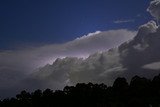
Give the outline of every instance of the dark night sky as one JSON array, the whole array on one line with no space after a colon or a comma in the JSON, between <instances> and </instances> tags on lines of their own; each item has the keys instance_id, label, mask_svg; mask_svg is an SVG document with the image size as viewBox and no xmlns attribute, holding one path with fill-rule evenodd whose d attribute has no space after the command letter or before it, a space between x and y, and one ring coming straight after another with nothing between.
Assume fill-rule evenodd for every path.
<instances>
[{"instance_id":1,"label":"dark night sky","mask_svg":"<svg viewBox=\"0 0 160 107\"><path fill-rule=\"evenodd\" d=\"M69 41L88 33L97 31L98 30L103 31L111 29L115 29L124 28L137 30L137 26L145 23L150 19L150 15L145 11L148 6L150 0L1 0L0 3L0 50L9 49L22 46L29 45L38 45L54 43L61 43ZM113 23L119 20L123 21L130 20L130 21L123 23Z\"/></svg>"}]
</instances>

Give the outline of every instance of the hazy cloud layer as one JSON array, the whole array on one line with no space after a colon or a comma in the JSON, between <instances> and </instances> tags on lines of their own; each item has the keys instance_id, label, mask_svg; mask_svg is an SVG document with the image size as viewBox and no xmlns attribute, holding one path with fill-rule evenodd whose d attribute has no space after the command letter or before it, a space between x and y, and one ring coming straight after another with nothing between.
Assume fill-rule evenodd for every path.
<instances>
[{"instance_id":1,"label":"hazy cloud layer","mask_svg":"<svg viewBox=\"0 0 160 107\"><path fill-rule=\"evenodd\" d=\"M160 62L152 62L152 63L144 65L142 68L147 69L156 70L160 70Z\"/></svg>"},{"instance_id":2,"label":"hazy cloud layer","mask_svg":"<svg viewBox=\"0 0 160 107\"><path fill-rule=\"evenodd\" d=\"M1 95L6 93L1 90L6 90L11 88L9 87L20 87L23 83L22 84L17 81L21 81L25 77L31 73L37 68L45 65L48 63L53 63L53 62L56 58L71 57L86 57L90 54L94 53L98 51L104 51L117 46L125 41L126 41L132 38L136 35L136 31L129 31L125 29L119 29L121 30L117 30L103 31L104 32L96 31L98 32L88 34L69 42L62 44L55 44L47 45L39 47L35 47L22 50L14 50L4 51L0 52L0 89ZM61 73L59 73L58 80L62 79ZM31 85L34 82L32 81L28 82L26 83ZM40 82L46 84L44 80ZM15 85L18 83L18 86ZM55 78L55 82L56 84L56 80ZM58 86L58 82L57 85L55 86Z\"/></svg>"},{"instance_id":3,"label":"hazy cloud layer","mask_svg":"<svg viewBox=\"0 0 160 107\"><path fill-rule=\"evenodd\" d=\"M126 20L118 20L114 21L115 24L119 24L126 23L130 23L136 21L133 19L128 19Z\"/></svg>"}]
</instances>

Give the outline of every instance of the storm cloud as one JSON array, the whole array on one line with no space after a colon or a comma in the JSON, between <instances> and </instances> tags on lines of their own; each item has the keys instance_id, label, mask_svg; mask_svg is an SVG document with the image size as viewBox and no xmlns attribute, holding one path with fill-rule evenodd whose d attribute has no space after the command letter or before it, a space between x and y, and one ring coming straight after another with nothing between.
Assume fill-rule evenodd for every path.
<instances>
[{"instance_id":1,"label":"storm cloud","mask_svg":"<svg viewBox=\"0 0 160 107\"><path fill-rule=\"evenodd\" d=\"M158 70L159 69L160 55L159 57L160 51L159 52L160 47L160 43L159 45L160 37L160 31L158 27L154 21L151 21L139 27L139 30L136 36L132 39L122 44L118 47L113 48L103 52L99 52L92 54L88 57L86 59L74 57L67 57L60 59L60 58L56 60L53 64L49 64L39 69L34 73L30 77L31 81L32 79L36 80L34 86L39 85L36 87L42 88L46 87L45 88L49 87L53 89L60 89L64 87L66 85L73 85L80 82L88 83L86 82L100 83L104 83L108 85L112 85L113 81L118 77L126 77L129 81L133 76L137 75L150 78L160 73Z\"/></svg>"},{"instance_id":2,"label":"storm cloud","mask_svg":"<svg viewBox=\"0 0 160 107\"><path fill-rule=\"evenodd\" d=\"M105 51L111 48L116 47L122 43L132 38L136 35L136 31L131 31L124 29L120 29L118 30L102 31L98 31L94 33L90 33L74 40L63 44L54 44L46 45L38 47L27 48L19 50L13 50L1 51L0 54L0 91L2 96L7 93L8 95L8 91L2 91L10 89L9 92L11 92L12 88L16 88L15 90L20 87L24 87L25 89L25 86L20 86L22 85L21 81L25 79L23 78L28 78L28 74L29 75L34 72L37 71L37 68L41 67L49 63L53 63L57 58L72 57L76 57L81 58L79 57L85 58L89 56L89 55L98 51ZM62 73L59 73L59 80L63 78ZM26 83L31 85L34 81L30 81ZM48 82L41 81L42 84L46 84ZM54 84L58 84L55 86L58 86L59 83L56 82L56 79ZM34 86L32 84L32 86L30 88ZM40 83L39 80L38 83Z\"/></svg>"},{"instance_id":3,"label":"storm cloud","mask_svg":"<svg viewBox=\"0 0 160 107\"><path fill-rule=\"evenodd\" d=\"M147 77L151 78L159 73L160 51L160 28L155 21L149 21L149 22L139 27L138 32L134 31L130 31L125 29L105 31L99 31L85 35L72 41L62 44L55 44L47 45L39 47L28 48L28 49L4 51L0 52L0 87L0 91L2 96L8 96L15 93L19 90L25 89L32 90L39 88L42 89L48 88L57 89L62 89L66 85L73 85L79 82L83 82L104 83L111 85L115 79L115 78L124 76L129 80L132 76L138 75ZM159 19L159 8L160 0L152 0L147 10L157 19Z\"/></svg>"}]
</instances>

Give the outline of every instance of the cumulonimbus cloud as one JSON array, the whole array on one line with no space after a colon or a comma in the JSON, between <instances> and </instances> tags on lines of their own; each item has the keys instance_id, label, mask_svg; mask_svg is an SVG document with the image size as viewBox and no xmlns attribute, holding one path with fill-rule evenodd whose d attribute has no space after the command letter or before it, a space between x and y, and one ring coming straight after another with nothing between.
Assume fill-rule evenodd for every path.
<instances>
[{"instance_id":1,"label":"cumulonimbus cloud","mask_svg":"<svg viewBox=\"0 0 160 107\"><path fill-rule=\"evenodd\" d=\"M72 85L77 83L82 82L104 83L110 85L112 84L115 79L119 76L125 76L128 80L132 77L136 75L144 76L150 78L158 74L159 73L157 69L159 69L158 64L159 66L160 58L160 50L159 52L160 46L159 42L160 40L160 31L155 22L151 21L139 27L139 30L136 36L130 41L124 43L118 47L110 49L107 51L103 52L99 52L92 54L88 57L85 59L74 57L68 57L60 59L57 59L53 64L49 65L47 65L39 69L38 71L31 75L31 77L28 81L33 79L36 80L34 84L35 87L38 83L38 87L42 88L46 87L50 87L54 89L57 88L61 88L65 86L70 84Z\"/></svg>"},{"instance_id":2,"label":"cumulonimbus cloud","mask_svg":"<svg viewBox=\"0 0 160 107\"><path fill-rule=\"evenodd\" d=\"M91 82L111 84L116 77L120 76L124 76L129 78L135 75L139 75L149 77L151 77L159 73L159 69L160 55L160 27L158 27L154 21L151 21L139 27L138 33L134 31L125 30L125 29L107 31L91 33L82 37L66 43L62 44L54 44L37 47L26 49L10 51L6 51L0 52L0 94L4 97L8 95L15 94L15 90L22 89L26 89L49 88L58 89L62 88L66 85L75 84L78 82ZM148 9L148 10L155 18L159 19L159 10L160 4L159 0L152 0ZM34 72L30 72L36 68L45 65L45 66L38 69ZM85 57L87 59L79 58L81 57ZM129 40L132 39L132 40L128 42L124 42ZM94 53L98 51L101 52ZM121 45L119 44L124 43Z\"/></svg>"},{"instance_id":3,"label":"cumulonimbus cloud","mask_svg":"<svg viewBox=\"0 0 160 107\"><path fill-rule=\"evenodd\" d=\"M102 31L100 31L93 33L88 34L69 42L62 44L52 44L38 47L34 47L26 49L16 50L12 50L4 51L0 52L0 89L1 93L0 94L6 94L9 92L5 92L1 90L7 90L11 88L12 87L19 87L20 83L17 81L21 81L31 73L37 68L45 65L48 63L52 63L54 62L56 58L71 57L88 57L89 55L98 51L105 51L111 48L116 47L122 43L132 38L136 35L137 32L124 29L121 29L117 30L113 30L100 32ZM18 86L16 86L17 84L18 82ZM31 83L32 82L28 83L31 84ZM61 77L60 75L59 78Z\"/></svg>"}]
</instances>

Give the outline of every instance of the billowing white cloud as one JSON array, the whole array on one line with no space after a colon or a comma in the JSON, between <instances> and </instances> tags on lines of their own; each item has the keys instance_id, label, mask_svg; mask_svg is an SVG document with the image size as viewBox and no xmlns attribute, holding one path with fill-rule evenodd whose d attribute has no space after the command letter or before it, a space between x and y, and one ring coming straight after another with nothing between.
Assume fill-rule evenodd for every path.
<instances>
[{"instance_id":1,"label":"billowing white cloud","mask_svg":"<svg viewBox=\"0 0 160 107\"><path fill-rule=\"evenodd\" d=\"M137 35L131 42L127 43L124 44L119 47L121 54L121 63L123 66L124 67L128 69L128 74L126 75L139 75L148 77L152 77L154 75L159 73L160 72L154 71L156 68L151 71L152 70L148 68L152 66L153 65L149 65L154 62L159 62L160 60L160 55L159 57L160 51L159 52L160 47L160 43L159 45L160 37L160 33L159 29L154 21L151 21L146 24L145 24L140 27L138 32Z\"/></svg>"},{"instance_id":2,"label":"billowing white cloud","mask_svg":"<svg viewBox=\"0 0 160 107\"><path fill-rule=\"evenodd\" d=\"M139 31L136 37L136 39L141 39L145 37L147 37L145 36L151 33L157 32L158 26L157 26L155 21L151 20L153 21L149 21L149 22L145 24L140 26L139 29Z\"/></svg>"},{"instance_id":3,"label":"billowing white cloud","mask_svg":"<svg viewBox=\"0 0 160 107\"><path fill-rule=\"evenodd\" d=\"M52 63L56 58L61 58L69 56L76 57L86 57L90 54L94 53L98 51L104 51L117 46L125 41L126 41L132 38L136 35L136 32L134 31L130 31L123 29L119 29L121 30L112 30L108 31L91 33L87 35L81 37L69 42L62 44L55 44L47 45L39 47L35 47L26 49L5 51L0 52L0 61L1 59L0 66L1 64L0 68L8 68L8 67L13 69L14 68L21 70L27 70L28 72L32 70L31 69L39 67L42 65L42 66L48 63Z\"/></svg>"},{"instance_id":4,"label":"billowing white cloud","mask_svg":"<svg viewBox=\"0 0 160 107\"><path fill-rule=\"evenodd\" d=\"M31 73L37 68L45 65L48 63L52 63L56 58L73 57L88 57L89 55L98 51L105 51L111 48L116 47L122 43L128 40L133 38L136 34L136 32L135 31L131 31L124 29L119 29L121 30L116 30L104 31L102 32L98 31L94 33L90 33L74 40L63 44L54 44L37 47L27 48L29 49L14 50L4 51L0 52L0 91L4 94L9 93L1 90L6 90L11 88L9 87L15 87L16 84L20 85L21 84L17 81L21 81ZM64 75L60 75L63 73L58 73L59 78L58 80L62 79L61 82L63 79ZM56 78L54 83L57 84L57 87L59 82L56 82ZM32 81L27 83L30 84L34 82ZM42 80L41 83L43 83Z\"/></svg>"},{"instance_id":5,"label":"billowing white cloud","mask_svg":"<svg viewBox=\"0 0 160 107\"><path fill-rule=\"evenodd\" d=\"M50 87L54 89L57 88L61 88L66 85L71 84L75 84L81 82L82 82L105 83L109 85L111 85L115 79L119 76L124 76L129 79L134 76L137 75L148 77L152 77L156 75L160 72L157 71L159 65L160 59L160 50L159 52L160 46L159 42L160 40L160 32L157 30L159 29L156 25L154 21L151 21L146 24L142 25L139 29L138 33L134 39L130 41L124 43L118 47L116 47L104 52L98 52L89 56L89 57L85 59L74 57L68 57L61 59L57 59L53 64L40 68L38 71L31 75L31 79L36 78L36 84L35 86L41 84L39 88ZM42 81L44 82L45 80L46 84L42 83ZM159 62L157 63L152 63L154 62Z\"/></svg>"},{"instance_id":6,"label":"billowing white cloud","mask_svg":"<svg viewBox=\"0 0 160 107\"><path fill-rule=\"evenodd\" d=\"M160 19L160 0L155 0L151 1L149 6L147 10L149 13L150 11L150 14L158 20Z\"/></svg>"},{"instance_id":7,"label":"billowing white cloud","mask_svg":"<svg viewBox=\"0 0 160 107\"><path fill-rule=\"evenodd\" d=\"M158 27L159 26L157 26L155 21L149 21L149 22L139 27L139 31L140 29L139 33L142 33L143 35L147 35L147 34L156 32L156 31Z\"/></svg>"},{"instance_id":8,"label":"billowing white cloud","mask_svg":"<svg viewBox=\"0 0 160 107\"><path fill-rule=\"evenodd\" d=\"M103 83L101 82L112 85L111 84L116 77L121 74L122 74L125 69L120 63L120 59L118 50L117 48L113 49L112 49L107 52L98 52L89 56L89 57L85 59L81 58L72 57L68 57L61 59L57 59L53 64L44 66L45 67L40 68L29 77L31 78L27 78L26 83L27 87L31 88L30 84L29 87L27 83L30 80L36 80L34 86L40 88L45 88L49 87L53 89L60 89L64 87L66 85L72 85L80 82L84 82ZM113 75L113 72L117 73Z\"/></svg>"}]
</instances>

